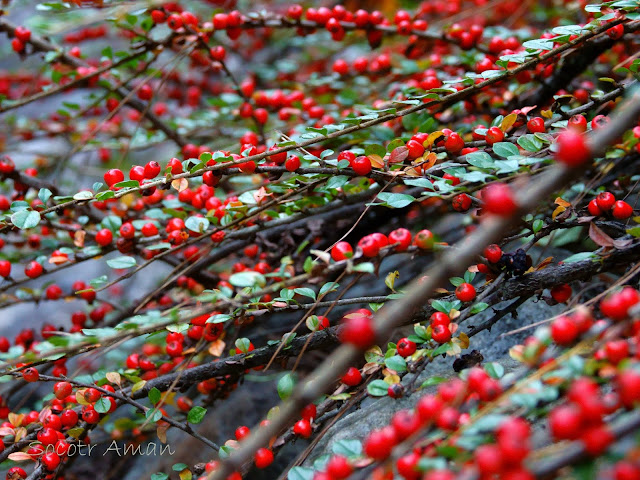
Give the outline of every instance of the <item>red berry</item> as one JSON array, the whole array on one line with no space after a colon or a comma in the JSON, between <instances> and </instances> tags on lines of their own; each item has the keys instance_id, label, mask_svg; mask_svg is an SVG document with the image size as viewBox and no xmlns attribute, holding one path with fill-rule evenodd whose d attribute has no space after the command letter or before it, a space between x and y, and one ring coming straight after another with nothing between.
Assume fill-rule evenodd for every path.
<instances>
[{"instance_id":1,"label":"red berry","mask_svg":"<svg viewBox=\"0 0 640 480\"><path fill-rule=\"evenodd\" d=\"M35 261L31 261L25 268L25 275L29 277L30 278L36 278L40 276L43 272L43 268L41 264Z\"/></svg>"},{"instance_id":2,"label":"red berry","mask_svg":"<svg viewBox=\"0 0 640 480\"><path fill-rule=\"evenodd\" d=\"M515 213L517 207L512 190L508 185L501 183L495 183L485 187L482 191L482 199L484 203L484 209L490 213L502 216L510 216Z\"/></svg>"},{"instance_id":3,"label":"red berry","mask_svg":"<svg viewBox=\"0 0 640 480\"><path fill-rule=\"evenodd\" d=\"M301 165L301 162L299 157L294 155L294 156L289 157L285 162L285 167L287 171L292 172L293 172L299 169Z\"/></svg>"},{"instance_id":4,"label":"red berry","mask_svg":"<svg viewBox=\"0 0 640 480\"><path fill-rule=\"evenodd\" d=\"M329 460L326 465L326 472L330 477L331 480L342 480L348 478L353 472L353 468L348 459L341 455L333 455Z\"/></svg>"},{"instance_id":5,"label":"red berry","mask_svg":"<svg viewBox=\"0 0 640 480\"><path fill-rule=\"evenodd\" d=\"M588 161L591 157L591 153L584 136L580 134L577 130L569 128L561 133L557 139L557 150L555 156L557 160L571 167L576 167L581 165Z\"/></svg>"},{"instance_id":6,"label":"red berry","mask_svg":"<svg viewBox=\"0 0 640 480\"><path fill-rule=\"evenodd\" d=\"M560 316L551 324L551 337L556 344L564 346L573 343L580 333L576 324L567 316Z\"/></svg>"},{"instance_id":7,"label":"red berry","mask_svg":"<svg viewBox=\"0 0 640 480\"><path fill-rule=\"evenodd\" d=\"M415 237L414 240L415 245L422 250L432 250L435 243L435 239L431 231L425 229L418 232Z\"/></svg>"},{"instance_id":8,"label":"red berry","mask_svg":"<svg viewBox=\"0 0 640 480\"><path fill-rule=\"evenodd\" d=\"M371 235L367 235L361 239L358 243L358 247L362 250L364 256L369 258L377 256L379 252L380 248L379 242Z\"/></svg>"},{"instance_id":9,"label":"red berry","mask_svg":"<svg viewBox=\"0 0 640 480\"><path fill-rule=\"evenodd\" d=\"M369 316L353 313L355 314L350 314L344 318L344 322L339 334L341 342L350 344L363 350L368 348L375 343L376 337L376 333L374 327L373 319Z\"/></svg>"},{"instance_id":10,"label":"red berry","mask_svg":"<svg viewBox=\"0 0 640 480\"><path fill-rule=\"evenodd\" d=\"M363 176L368 174L371 172L372 168L371 162L368 157L364 156L357 156L351 163L351 168L359 175Z\"/></svg>"},{"instance_id":11,"label":"red berry","mask_svg":"<svg viewBox=\"0 0 640 480\"><path fill-rule=\"evenodd\" d=\"M404 228L400 228L390 232L388 238L390 244L395 244L395 250L399 252L406 251L410 245L412 240L412 236L409 230Z\"/></svg>"},{"instance_id":12,"label":"red berry","mask_svg":"<svg viewBox=\"0 0 640 480\"><path fill-rule=\"evenodd\" d=\"M599 425L591 428L584 432L580 438L584 445L586 452L590 455L596 457L602 455L609 447L615 439L614 435L606 425Z\"/></svg>"},{"instance_id":13,"label":"red berry","mask_svg":"<svg viewBox=\"0 0 640 480\"><path fill-rule=\"evenodd\" d=\"M619 373L616 379L616 390L619 396L621 404L628 408L632 408L637 405L640 400L640 373L630 369L628 369Z\"/></svg>"},{"instance_id":14,"label":"red berry","mask_svg":"<svg viewBox=\"0 0 640 480\"><path fill-rule=\"evenodd\" d=\"M598 207L597 199L593 199L589 202L588 207L588 211L590 215L595 216L599 216L603 214L603 213L599 206Z\"/></svg>"},{"instance_id":15,"label":"red berry","mask_svg":"<svg viewBox=\"0 0 640 480\"><path fill-rule=\"evenodd\" d=\"M620 220L624 220L630 218L633 214L633 207L626 202L621 200L616 201L612 208L612 213L613 217Z\"/></svg>"},{"instance_id":16,"label":"red berry","mask_svg":"<svg viewBox=\"0 0 640 480\"><path fill-rule=\"evenodd\" d=\"M544 119L541 117L534 117L527 122L527 126L528 130L532 133L541 133L546 131Z\"/></svg>"},{"instance_id":17,"label":"red berry","mask_svg":"<svg viewBox=\"0 0 640 480\"><path fill-rule=\"evenodd\" d=\"M149 161L144 167L144 177L147 179L152 179L156 177L160 174L161 170L161 167L159 163L155 161Z\"/></svg>"},{"instance_id":18,"label":"red berry","mask_svg":"<svg viewBox=\"0 0 640 480\"><path fill-rule=\"evenodd\" d=\"M349 386L355 386L361 383L362 379L362 375L358 369L354 367L350 367L348 371L345 373L341 379L341 382Z\"/></svg>"},{"instance_id":19,"label":"red berry","mask_svg":"<svg viewBox=\"0 0 640 480\"><path fill-rule=\"evenodd\" d=\"M614 195L609 192L602 192L596 196L596 202L601 211L609 211L614 205L616 201Z\"/></svg>"},{"instance_id":20,"label":"red berry","mask_svg":"<svg viewBox=\"0 0 640 480\"><path fill-rule=\"evenodd\" d=\"M452 336L450 329L446 326L439 324L432 327L432 338L438 343L442 344L446 343L450 341Z\"/></svg>"},{"instance_id":21,"label":"red berry","mask_svg":"<svg viewBox=\"0 0 640 480\"><path fill-rule=\"evenodd\" d=\"M309 420L305 419L302 419L294 424L293 430L294 434L295 434L303 438L309 438L312 433L312 429Z\"/></svg>"},{"instance_id":22,"label":"red berry","mask_svg":"<svg viewBox=\"0 0 640 480\"><path fill-rule=\"evenodd\" d=\"M121 170L117 169L109 169L104 175L104 180L106 184L110 187L125 180L124 174Z\"/></svg>"},{"instance_id":23,"label":"red berry","mask_svg":"<svg viewBox=\"0 0 640 480\"><path fill-rule=\"evenodd\" d=\"M54 393L57 398L62 400L68 396L72 393L72 387L70 383L64 381L58 382L54 385Z\"/></svg>"},{"instance_id":24,"label":"red berry","mask_svg":"<svg viewBox=\"0 0 640 480\"><path fill-rule=\"evenodd\" d=\"M578 438L582 429L582 417L579 410L575 406L569 405L564 405L554 408L549 415L549 425L553 439L560 440L568 439L570 440Z\"/></svg>"},{"instance_id":25,"label":"red berry","mask_svg":"<svg viewBox=\"0 0 640 480\"><path fill-rule=\"evenodd\" d=\"M501 142L504 138L504 134L499 127L494 126L488 129L485 137L487 144L491 146L496 143Z\"/></svg>"},{"instance_id":26,"label":"red berry","mask_svg":"<svg viewBox=\"0 0 640 480\"><path fill-rule=\"evenodd\" d=\"M61 461L60 457L56 453L52 452L47 452L42 456L41 460L46 469L50 471L55 471L59 465Z\"/></svg>"},{"instance_id":27,"label":"red berry","mask_svg":"<svg viewBox=\"0 0 640 480\"><path fill-rule=\"evenodd\" d=\"M95 238L98 245L103 246L109 245L112 241L113 237L111 230L105 228L98 231Z\"/></svg>"},{"instance_id":28,"label":"red berry","mask_svg":"<svg viewBox=\"0 0 640 480\"><path fill-rule=\"evenodd\" d=\"M455 294L458 299L463 302L469 302L473 300L476 295L476 291L472 284L466 283L462 283L455 289Z\"/></svg>"},{"instance_id":29,"label":"red berry","mask_svg":"<svg viewBox=\"0 0 640 480\"><path fill-rule=\"evenodd\" d=\"M460 212L464 212L468 211L471 207L472 203L471 197L466 193L462 193L455 196L452 201L452 206L454 210Z\"/></svg>"},{"instance_id":30,"label":"red berry","mask_svg":"<svg viewBox=\"0 0 640 480\"><path fill-rule=\"evenodd\" d=\"M399 355L403 357L407 357L411 355L416 351L417 347L416 343L412 341L405 337L399 340L397 344L397 351Z\"/></svg>"},{"instance_id":31,"label":"red berry","mask_svg":"<svg viewBox=\"0 0 640 480\"><path fill-rule=\"evenodd\" d=\"M582 115L578 114L571 117L568 121L568 128L575 130L578 132L585 132L587 129L587 122L586 118Z\"/></svg>"},{"instance_id":32,"label":"red berry","mask_svg":"<svg viewBox=\"0 0 640 480\"><path fill-rule=\"evenodd\" d=\"M488 262L493 263L497 263L501 260L503 253L499 246L495 244L491 244L484 249L484 256Z\"/></svg>"},{"instance_id":33,"label":"red berry","mask_svg":"<svg viewBox=\"0 0 640 480\"><path fill-rule=\"evenodd\" d=\"M11 262L7 260L0 260L0 276L4 278L6 278L10 276L11 270Z\"/></svg>"},{"instance_id":34,"label":"red berry","mask_svg":"<svg viewBox=\"0 0 640 480\"><path fill-rule=\"evenodd\" d=\"M395 433L391 427L385 427L381 429L373 431L369 434L364 443L364 451L366 455L378 461L386 459L390 454L392 449L395 445L396 441Z\"/></svg>"},{"instance_id":35,"label":"red berry","mask_svg":"<svg viewBox=\"0 0 640 480\"><path fill-rule=\"evenodd\" d=\"M445 148L449 153L456 154L460 152L464 147L464 141L458 133L452 132L448 137L445 142Z\"/></svg>"},{"instance_id":36,"label":"red berry","mask_svg":"<svg viewBox=\"0 0 640 480\"><path fill-rule=\"evenodd\" d=\"M334 261L340 261L351 258L353 255L353 250L351 246L348 242L341 241L332 247L331 252L331 256Z\"/></svg>"},{"instance_id":37,"label":"red berry","mask_svg":"<svg viewBox=\"0 0 640 480\"><path fill-rule=\"evenodd\" d=\"M262 469L266 468L273 463L274 457L273 452L270 450L265 448L261 448L256 451L255 456L255 464L257 468Z\"/></svg>"},{"instance_id":38,"label":"red berry","mask_svg":"<svg viewBox=\"0 0 640 480\"><path fill-rule=\"evenodd\" d=\"M478 447L474 453L474 458L477 466L481 474L486 475L492 475L500 473L503 467L502 453L498 445L486 444Z\"/></svg>"},{"instance_id":39,"label":"red berry","mask_svg":"<svg viewBox=\"0 0 640 480\"><path fill-rule=\"evenodd\" d=\"M250 434L250 429L246 426L239 426L235 431L235 436L238 441L242 440Z\"/></svg>"},{"instance_id":40,"label":"red berry","mask_svg":"<svg viewBox=\"0 0 640 480\"><path fill-rule=\"evenodd\" d=\"M559 303L564 303L570 298L572 291L571 287L567 284L564 284L553 287L550 291L551 295L554 300Z\"/></svg>"}]
</instances>

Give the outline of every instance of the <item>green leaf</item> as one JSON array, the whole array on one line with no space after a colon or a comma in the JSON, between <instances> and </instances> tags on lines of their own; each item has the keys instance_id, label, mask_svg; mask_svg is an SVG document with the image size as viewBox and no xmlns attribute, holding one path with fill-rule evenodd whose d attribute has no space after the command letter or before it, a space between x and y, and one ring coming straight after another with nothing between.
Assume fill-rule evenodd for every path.
<instances>
[{"instance_id":1,"label":"green leaf","mask_svg":"<svg viewBox=\"0 0 640 480\"><path fill-rule=\"evenodd\" d=\"M465 281L463 278L459 277L453 277L449 279L450 283L454 286L457 287L463 283L465 283Z\"/></svg>"},{"instance_id":2,"label":"green leaf","mask_svg":"<svg viewBox=\"0 0 640 480\"><path fill-rule=\"evenodd\" d=\"M205 408L199 406L195 406L188 412L187 419L188 422L194 424L199 424L204 418L207 412Z\"/></svg>"},{"instance_id":3,"label":"green leaf","mask_svg":"<svg viewBox=\"0 0 640 480\"><path fill-rule=\"evenodd\" d=\"M389 384L382 380L377 379L370 382L367 386L367 390L370 396L378 397L387 396L388 392Z\"/></svg>"},{"instance_id":4,"label":"green leaf","mask_svg":"<svg viewBox=\"0 0 640 480\"><path fill-rule=\"evenodd\" d=\"M185 464L183 463L177 463L172 466L172 470L178 472L180 472L184 470L189 467Z\"/></svg>"},{"instance_id":5,"label":"green leaf","mask_svg":"<svg viewBox=\"0 0 640 480\"><path fill-rule=\"evenodd\" d=\"M110 410L111 406L111 402L105 397L101 397L95 402L94 407L97 412L102 414L106 413Z\"/></svg>"},{"instance_id":6,"label":"green leaf","mask_svg":"<svg viewBox=\"0 0 640 480\"><path fill-rule=\"evenodd\" d=\"M391 208L403 208L409 205L415 201L415 199L412 195L396 193L382 192L378 194L377 198L383 202L387 206Z\"/></svg>"},{"instance_id":7,"label":"green leaf","mask_svg":"<svg viewBox=\"0 0 640 480\"><path fill-rule=\"evenodd\" d=\"M359 440L353 439L342 439L344 440L339 440L334 443L331 448L333 453L337 455L341 455L348 458L352 458L361 456L363 451L362 444Z\"/></svg>"},{"instance_id":8,"label":"green leaf","mask_svg":"<svg viewBox=\"0 0 640 480\"><path fill-rule=\"evenodd\" d=\"M350 179L350 177L342 175L338 175L336 176L332 176L327 182L326 188L330 189L336 189L341 187L345 185Z\"/></svg>"},{"instance_id":9,"label":"green leaf","mask_svg":"<svg viewBox=\"0 0 640 480\"><path fill-rule=\"evenodd\" d=\"M205 232L208 228L210 224L209 219L202 217L191 216L185 220L185 226L187 229L197 233L201 233Z\"/></svg>"},{"instance_id":10,"label":"green leaf","mask_svg":"<svg viewBox=\"0 0 640 480\"><path fill-rule=\"evenodd\" d=\"M155 405L159 402L161 398L161 394L160 390L155 387L154 387L148 392L148 397L152 404Z\"/></svg>"},{"instance_id":11,"label":"green leaf","mask_svg":"<svg viewBox=\"0 0 640 480\"><path fill-rule=\"evenodd\" d=\"M492 377L496 379L500 379L504 374L504 368L501 364L493 362L488 362L490 363L486 363L484 367L486 372Z\"/></svg>"},{"instance_id":12,"label":"green leaf","mask_svg":"<svg viewBox=\"0 0 640 480\"><path fill-rule=\"evenodd\" d=\"M399 372L403 372L407 370L407 365L405 359L398 355L396 355L385 359L385 365L392 370Z\"/></svg>"},{"instance_id":13,"label":"green leaf","mask_svg":"<svg viewBox=\"0 0 640 480\"><path fill-rule=\"evenodd\" d=\"M479 302L479 303L474 304L472 308L471 309L471 314L476 314L481 312L485 310L489 307L489 304L483 302Z\"/></svg>"},{"instance_id":14,"label":"green leaf","mask_svg":"<svg viewBox=\"0 0 640 480\"><path fill-rule=\"evenodd\" d=\"M93 193L90 191L84 190L75 194L73 197L74 200L87 200L93 198Z\"/></svg>"},{"instance_id":15,"label":"green leaf","mask_svg":"<svg viewBox=\"0 0 640 480\"><path fill-rule=\"evenodd\" d=\"M373 263L369 262L363 262L353 267L353 271L364 273L374 273L375 269Z\"/></svg>"},{"instance_id":16,"label":"green leaf","mask_svg":"<svg viewBox=\"0 0 640 480\"><path fill-rule=\"evenodd\" d=\"M471 152L473 153L466 154L465 157L466 162L470 164L479 168L486 169L492 169L494 165L494 161L492 157L488 153L484 152Z\"/></svg>"},{"instance_id":17,"label":"green leaf","mask_svg":"<svg viewBox=\"0 0 640 480\"><path fill-rule=\"evenodd\" d=\"M38 198L45 204L47 203L48 199L52 196L52 192L48 189L46 188L41 188L38 193Z\"/></svg>"},{"instance_id":18,"label":"green leaf","mask_svg":"<svg viewBox=\"0 0 640 480\"><path fill-rule=\"evenodd\" d=\"M162 417L162 413L160 410L156 409L148 409L145 414L146 419L152 422L156 422L160 420Z\"/></svg>"},{"instance_id":19,"label":"green leaf","mask_svg":"<svg viewBox=\"0 0 640 480\"><path fill-rule=\"evenodd\" d=\"M517 143L524 149L530 152L538 152L542 148L543 142L539 138L534 135L530 134L526 134L518 138Z\"/></svg>"},{"instance_id":20,"label":"green leaf","mask_svg":"<svg viewBox=\"0 0 640 480\"><path fill-rule=\"evenodd\" d=\"M34 227L38 225L40 221L41 217L39 213L33 210L21 210L11 215L11 221L17 228L22 229L29 229Z\"/></svg>"},{"instance_id":21,"label":"green leaf","mask_svg":"<svg viewBox=\"0 0 640 480\"><path fill-rule=\"evenodd\" d=\"M539 232L544 225L544 224L543 220L539 219L537 219L533 222L532 229L534 233L535 233Z\"/></svg>"},{"instance_id":22,"label":"green leaf","mask_svg":"<svg viewBox=\"0 0 640 480\"><path fill-rule=\"evenodd\" d=\"M286 400L292 394L295 383L292 373L288 372L280 378L278 382L277 387L278 394L281 400Z\"/></svg>"},{"instance_id":23,"label":"green leaf","mask_svg":"<svg viewBox=\"0 0 640 480\"><path fill-rule=\"evenodd\" d=\"M133 267L137 265L135 258L128 256L122 256L110 259L106 262L109 267L116 269L125 269Z\"/></svg>"},{"instance_id":24,"label":"green leaf","mask_svg":"<svg viewBox=\"0 0 640 480\"><path fill-rule=\"evenodd\" d=\"M229 279L229 281L233 286L242 288L247 287L259 286L263 287L266 283L266 280L264 276L258 272L252 271L245 271L233 274Z\"/></svg>"},{"instance_id":25,"label":"green leaf","mask_svg":"<svg viewBox=\"0 0 640 480\"><path fill-rule=\"evenodd\" d=\"M420 388L426 388L432 386L438 385L447 381L447 379L443 377L434 376L429 378L422 383Z\"/></svg>"},{"instance_id":26,"label":"green leaf","mask_svg":"<svg viewBox=\"0 0 640 480\"><path fill-rule=\"evenodd\" d=\"M151 480L167 480L169 477L169 475L165 473L161 472L158 472L151 475Z\"/></svg>"},{"instance_id":27,"label":"green leaf","mask_svg":"<svg viewBox=\"0 0 640 480\"><path fill-rule=\"evenodd\" d=\"M294 291L296 293L303 296L308 297L314 300L316 299L316 295L314 291L312 289L308 288L295 288Z\"/></svg>"},{"instance_id":28,"label":"green leaf","mask_svg":"<svg viewBox=\"0 0 640 480\"><path fill-rule=\"evenodd\" d=\"M495 153L500 156L506 158L510 156L517 155L519 154L519 150L514 144L507 142L498 142L493 144L492 148Z\"/></svg>"},{"instance_id":29,"label":"green leaf","mask_svg":"<svg viewBox=\"0 0 640 480\"><path fill-rule=\"evenodd\" d=\"M372 145L367 145L365 148L365 154L366 156L373 155L377 155L381 157L385 156L386 152L385 148L381 145L377 144L370 144Z\"/></svg>"},{"instance_id":30,"label":"green leaf","mask_svg":"<svg viewBox=\"0 0 640 480\"><path fill-rule=\"evenodd\" d=\"M287 480L313 480L315 474L315 470L313 468L296 466L290 469L287 475Z\"/></svg>"},{"instance_id":31,"label":"green leaf","mask_svg":"<svg viewBox=\"0 0 640 480\"><path fill-rule=\"evenodd\" d=\"M572 263L581 261L589 259L595 261L597 257L593 252L581 252L570 256L563 260L563 263Z\"/></svg>"}]
</instances>

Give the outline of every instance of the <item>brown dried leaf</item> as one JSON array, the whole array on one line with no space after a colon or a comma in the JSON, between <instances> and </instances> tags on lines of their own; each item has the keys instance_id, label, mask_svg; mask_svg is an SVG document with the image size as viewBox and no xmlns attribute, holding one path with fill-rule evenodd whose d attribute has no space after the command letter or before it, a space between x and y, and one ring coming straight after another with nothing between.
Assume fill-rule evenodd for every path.
<instances>
[{"instance_id":1,"label":"brown dried leaf","mask_svg":"<svg viewBox=\"0 0 640 480\"><path fill-rule=\"evenodd\" d=\"M547 257L538 264L535 268L536 271L541 270L545 268L551 264L553 260L553 257Z\"/></svg>"},{"instance_id":2,"label":"brown dried leaf","mask_svg":"<svg viewBox=\"0 0 640 480\"><path fill-rule=\"evenodd\" d=\"M614 247L617 249L622 249L626 247L631 244L632 240L633 239L625 239L619 238L621 239L615 239L613 242Z\"/></svg>"},{"instance_id":3,"label":"brown dried leaf","mask_svg":"<svg viewBox=\"0 0 640 480\"><path fill-rule=\"evenodd\" d=\"M157 431L156 431L158 439L164 444L166 444L167 440L167 438L166 433L169 427L169 424L163 422L157 427Z\"/></svg>"},{"instance_id":4,"label":"brown dried leaf","mask_svg":"<svg viewBox=\"0 0 640 480\"><path fill-rule=\"evenodd\" d=\"M79 248L83 248L85 243L84 241L85 239L86 233L84 230L80 230L75 232L74 237L74 245Z\"/></svg>"},{"instance_id":5,"label":"brown dried leaf","mask_svg":"<svg viewBox=\"0 0 640 480\"><path fill-rule=\"evenodd\" d=\"M589 228L589 237L598 245L602 247L614 247L614 240L592 222Z\"/></svg>"},{"instance_id":6,"label":"brown dried leaf","mask_svg":"<svg viewBox=\"0 0 640 480\"><path fill-rule=\"evenodd\" d=\"M216 341L212 342L208 350L211 355L215 357L218 357L223 353L226 343L220 339L216 340Z\"/></svg>"},{"instance_id":7,"label":"brown dried leaf","mask_svg":"<svg viewBox=\"0 0 640 480\"><path fill-rule=\"evenodd\" d=\"M565 207L570 207L572 203L568 202L560 197L557 197L554 202L557 206L558 205Z\"/></svg>"},{"instance_id":8,"label":"brown dried leaf","mask_svg":"<svg viewBox=\"0 0 640 480\"><path fill-rule=\"evenodd\" d=\"M419 158L423 159L421 161L421 166L423 170L427 170L431 168L436 164L437 160L437 156L434 152L430 152L425 156Z\"/></svg>"},{"instance_id":9,"label":"brown dried leaf","mask_svg":"<svg viewBox=\"0 0 640 480\"><path fill-rule=\"evenodd\" d=\"M401 163L408 158L409 152L408 148L405 146L399 146L392 151L389 157L389 164Z\"/></svg>"}]
</instances>

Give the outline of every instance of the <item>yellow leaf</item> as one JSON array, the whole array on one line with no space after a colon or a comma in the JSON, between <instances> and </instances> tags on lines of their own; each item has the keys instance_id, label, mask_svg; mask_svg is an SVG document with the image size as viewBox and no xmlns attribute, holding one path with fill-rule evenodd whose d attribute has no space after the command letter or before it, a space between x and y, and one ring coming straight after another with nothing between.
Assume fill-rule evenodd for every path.
<instances>
[{"instance_id":1,"label":"yellow leaf","mask_svg":"<svg viewBox=\"0 0 640 480\"><path fill-rule=\"evenodd\" d=\"M396 280L400 275L398 270L391 272L386 276L385 280L385 284L391 291L395 292L394 285Z\"/></svg>"},{"instance_id":2,"label":"yellow leaf","mask_svg":"<svg viewBox=\"0 0 640 480\"><path fill-rule=\"evenodd\" d=\"M383 159L378 155L373 154L368 156L369 159L373 168L382 168L384 165Z\"/></svg>"},{"instance_id":3,"label":"yellow leaf","mask_svg":"<svg viewBox=\"0 0 640 480\"><path fill-rule=\"evenodd\" d=\"M512 113L503 118L503 119L501 123L500 128L503 132L507 132L514 124L517 118L517 114L513 113Z\"/></svg>"},{"instance_id":4,"label":"yellow leaf","mask_svg":"<svg viewBox=\"0 0 640 480\"><path fill-rule=\"evenodd\" d=\"M458 338L460 339L460 345L463 349L467 349L469 347L470 343L469 337L468 337L466 333L462 332L461 331Z\"/></svg>"},{"instance_id":5,"label":"yellow leaf","mask_svg":"<svg viewBox=\"0 0 640 480\"><path fill-rule=\"evenodd\" d=\"M384 372L389 372L389 373L385 375L384 380L384 381L390 385L392 385L400 382L400 378L397 374L393 373L392 375L388 369L385 369Z\"/></svg>"},{"instance_id":6,"label":"yellow leaf","mask_svg":"<svg viewBox=\"0 0 640 480\"><path fill-rule=\"evenodd\" d=\"M18 427L20 428L16 428L15 433L14 441L19 443L19 441L27 436L27 429L23 427Z\"/></svg>"},{"instance_id":7,"label":"yellow leaf","mask_svg":"<svg viewBox=\"0 0 640 480\"><path fill-rule=\"evenodd\" d=\"M550 110L542 110L541 113L542 117L543 117L547 119L551 119L553 116L553 112Z\"/></svg>"},{"instance_id":8,"label":"yellow leaf","mask_svg":"<svg viewBox=\"0 0 640 480\"><path fill-rule=\"evenodd\" d=\"M179 191L180 192L188 188L188 182L186 178L179 178L181 179L176 179L171 182L172 187Z\"/></svg>"},{"instance_id":9,"label":"yellow leaf","mask_svg":"<svg viewBox=\"0 0 640 480\"><path fill-rule=\"evenodd\" d=\"M85 399L84 394L84 393L86 389L82 389L77 391L75 396L77 402L82 405L87 405L90 403Z\"/></svg>"},{"instance_id":10,"label":"yellow leaf","mask_svg":"<svg viewBox=\"0 0 640 480\"><path fill-rule=\"evenodd\" d=\"M566 208L562 206L558 206L554 211L552 215L552 220L556 220L555 219L559 214L563 213L566 209Z\"/></svg>"},{"instance_id":11,"label":"yellow leaf","mask_svg":"<svg viewBox=\"0 0 640 480\"><path fill-rule=\"evenodd\" d=\"M131 193L130 193L121 197L120 202L124 204L125 206L130 207L131 207L136 200L137 200L135 195Z\"/></svg>"},{"instance_id":12,"label":"yellow leaf","mask_svg":"<svg viewBox=\"0 0 640 480\"><path fill-rule=\"evenodd\" d=\"M541 270L545 268L551 264L553 260L553 257L547 257L538 264L535 269L537 272L537 270Z\"/></svg>"},{"instance_id":13,"label":"yellow leaf","mask_svg":"<svg viewBox=\"0 0 640 480\"><path fill-rule=\"evenodd\" d=\"M436 140L444 135L442 131L435 131L437 132L432 132L427 138L427 139L423 144L423 146L427 148L431 147Z\"/></svg>"},{"instance_id":14,"label":"yellow leaf","mask_svg":"<svg viewBox=\"0 0 640 480\"><path fill-rule=\"evenodd\" d=\"M109 382L117 385L121 388L121 377L119 373L117 372L109 372L107 373L106 374L106 378Z\"/></svg>"},{"instance_id":15,"label":"yellow leaf","mask_svg":"<svg viewBox=\"0 0 640 480\"><path fill-rule=\"evenodd\" d=\"M143 388L147 381L141 380L140 381L133 385L131 392L133 393Z\"/></svg>"},{"instance_id":16,"label":"yellow leaf","mask_svg":"<svg viewBox=\"0 0 640 480\"><path fill-rule=\"evenodd\" d=\"M554 203L557 205L563 206L566 207L570 207L572 203L568 202L560 197L557 197Z\"/></svg>"}]
</instances>

